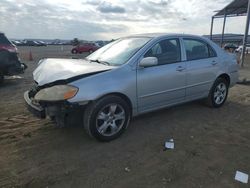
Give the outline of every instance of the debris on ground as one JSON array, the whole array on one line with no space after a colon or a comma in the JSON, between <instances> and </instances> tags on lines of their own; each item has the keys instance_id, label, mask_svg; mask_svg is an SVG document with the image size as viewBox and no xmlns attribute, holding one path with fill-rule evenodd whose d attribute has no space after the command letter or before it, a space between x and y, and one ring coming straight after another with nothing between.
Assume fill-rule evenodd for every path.
<instances>
[{"instance_id":1,"label":"debris on ground","mask_svg":"<svg viewBox=\"0 0 250 188\"><path fill-rule=\"evenodd\" d=\"M173 180L171 178L162 178L163 184L169 183Z\"/></svg>"},{"instance_id":2,"label":"debris on ground","mask_svg":"<svg viewBox=\"0 0 250 188\"><path fill-rule=\"evenodd\" d=\"M31 137L31 133L29 131L28 133L24 133L23 136L24 137Z\"/></svg>"},{"instance_id":3,"label":"debris on ground","mask_svg":"<svg viewBox=\"0 0 250 188\"><path fill-rule=\"evenodd\" d=\"M130 172L131 171L129 167L126 167L125 170L126 172Z\"/></svg>"},{"instance_id":4,"label":"debris on ground","mask_svg":"<svg viewBox=\"0 0 250 188\"><path fill-rule=\"evenodd\" d=\"M243 183L248 183L248 181L249 175L245 173L238 171L236 171L235 177L235 181L236 180Z\"/></svg>"},{"instance_id":5,"label":"debris on ground","mask_svg":"<svg viewBox=\"0 0 250 188\"><path fill-rule=\"evenodd\" d=\"M174 149L174 140L173 139L169 139L169 140L165 142L165 149Z\"/></svg>"},{"instance_id":6,"label":"debris on ground","mask_svg":"<svg viewBox=\"0 0 250 188\"><path fill-rule=\"evenodd\" d=\"M13 75L15 76L6 76L6 79L11 80L18 79L22 79L24 78L18 75Z\"/></svg>"}]
</instances>

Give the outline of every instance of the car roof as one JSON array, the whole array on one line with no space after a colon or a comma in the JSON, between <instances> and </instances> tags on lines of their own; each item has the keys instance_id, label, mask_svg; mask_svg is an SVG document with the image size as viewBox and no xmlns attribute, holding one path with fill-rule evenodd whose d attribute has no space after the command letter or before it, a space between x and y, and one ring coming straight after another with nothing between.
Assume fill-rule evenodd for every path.
<instances>
[{"instance_id":1,"label":"car roof","mask_svg":"<svg viewBox=\"0 0 250 188\"><path fill-rule=\"evenodd\" d=\"M141 34L136 34L128 36L126 37L148 37L153 38L168 37L198 37L202 38L202 36L189 34L177 33L145 33Z\"/></svg>"}]
</instances>

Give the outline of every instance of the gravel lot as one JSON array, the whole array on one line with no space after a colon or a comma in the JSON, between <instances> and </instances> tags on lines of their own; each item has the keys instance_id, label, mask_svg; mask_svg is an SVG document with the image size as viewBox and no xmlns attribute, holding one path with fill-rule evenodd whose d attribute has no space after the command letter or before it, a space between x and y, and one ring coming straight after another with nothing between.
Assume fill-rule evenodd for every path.
<instances>
[{"instance_id":1,"label":"gravel lot","mask_svg":"<svg viewBox=\"0 0 250 188\"><path fill-rule=\"evenodd\" d=\"M33 85L32 72L36 66L38 59L46 57L60 57L71 58L70 47L51 46L47 47L20 47L20 56L29 67L20 78L8 78L0 88L0 187L104 187L133 187L174 187L178 188L185 187L223 187L227 188L242 187L250 187L250 183L244 184L234 181L234 176L237 169L250 175L250 85L237 85L230 90L228 100L221 109L213 109L206 106L201 102L195 102L143 115L133 119L127 131L118 139L108 143L101 143L89 137L80 124L62 129L55 128L49 120L40 120L32 116L25 108L23 97L23 93ZM176 149L164 151L164 140L174 138ZM35 61L27 61L30 49ZM87 54L81 54L82 58Z\"/></svg>"}]
</instances>

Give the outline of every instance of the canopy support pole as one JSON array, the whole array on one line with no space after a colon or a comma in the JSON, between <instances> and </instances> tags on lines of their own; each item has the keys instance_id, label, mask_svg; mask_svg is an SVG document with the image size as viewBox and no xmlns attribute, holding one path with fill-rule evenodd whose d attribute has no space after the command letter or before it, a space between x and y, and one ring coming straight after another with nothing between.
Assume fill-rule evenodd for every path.
<instances>
[{"instance_id":1,"label":"canopy support pole","mask_svg":"<svg viewBox=\"0 0 250 188\"><path fill-rule=\"evenodd\" d=\"M210 34L210 40L212 40L213 28L214 21L214 17L212 17L211 21Z\"/></svg>"},{"instance_id":2,"label":"canopy support pole","mask_svg":"<svg viewBox=\"0 0 250 188\"><path fill-rule=\"evenodd\" d=\"M246 21L245 32L243 41L243 45L241 57L241 65L243 68L245 57L245 53L246 49L247 41L249 30L250 13L250 2L248 1L247 17Z\"/></svg>"},{"instance_id":3,"label":"canopy support pole","mask_svg":"<svg viewBox=\"0 0 250 188\"><path fill-rule=\"evenodd\" d=\"M224 37L225 28L226 20L226 10L225 10L223 24L222 32L221 41L221 47L223 47Z\"/></svg>"}]
</instances>

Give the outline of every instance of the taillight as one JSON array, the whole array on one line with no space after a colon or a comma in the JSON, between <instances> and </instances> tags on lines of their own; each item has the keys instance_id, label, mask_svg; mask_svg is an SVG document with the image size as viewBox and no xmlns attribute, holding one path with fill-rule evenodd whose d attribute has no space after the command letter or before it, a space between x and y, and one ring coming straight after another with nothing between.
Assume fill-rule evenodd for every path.
<instances>
[{"instance_id":1,"label":"taillight","mask_svg":"<svg viewBox=\"0 0 250 188\"><path fill-rule=\"evenodd\" d=\"M4 46L3 49L4 49L11 53L17 53L17 48L14 46Z\"/></svg>"}]
</instances>

